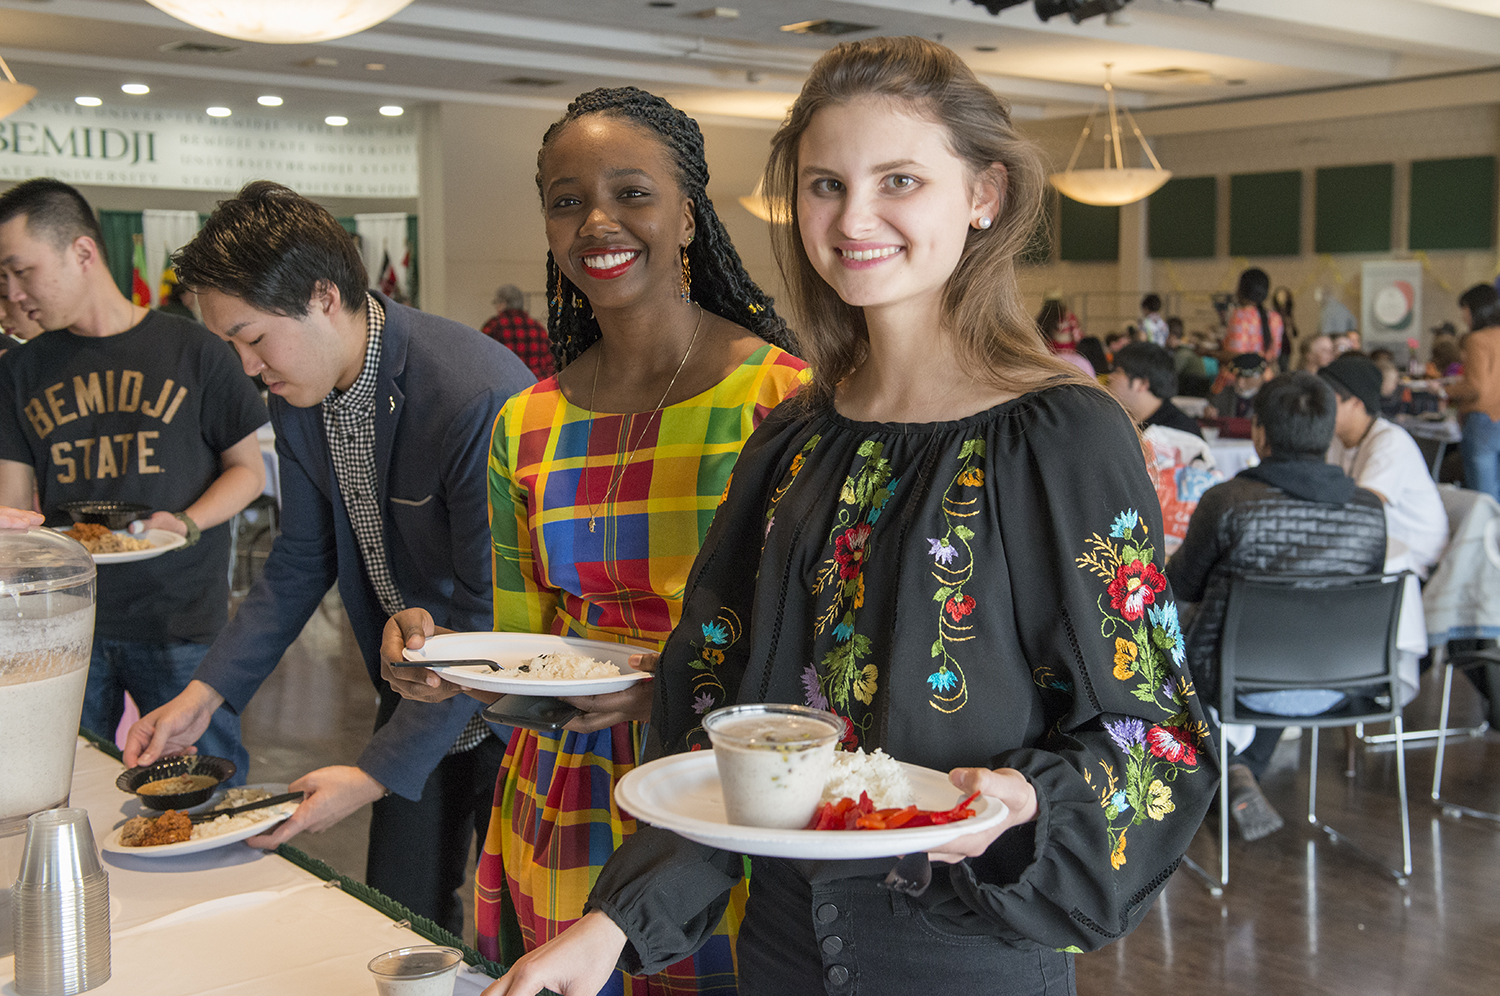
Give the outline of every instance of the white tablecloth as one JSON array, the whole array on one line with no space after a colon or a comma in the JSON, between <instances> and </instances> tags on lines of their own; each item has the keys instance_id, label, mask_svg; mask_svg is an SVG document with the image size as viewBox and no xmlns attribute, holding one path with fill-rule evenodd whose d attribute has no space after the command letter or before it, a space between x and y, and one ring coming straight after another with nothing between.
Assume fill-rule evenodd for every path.
<instances>
[{"instance_id":1,"label":"white tablecloth","mask_svg":"<svg viewBox=\"0 0 1500 996\"><path fill-rule=\"evenodd\" d=\"M190 856L152 859L103 853L112 899L112 973L108 983L90 992L106 996L188 996L202 993L217 996L370 996L375 987L366 965L374 956L393 948L431 943L375 910L278 856L236 843ZM70 804L88 809L96 840L101 841L124 819L129 798L113 785L123 767L115 760L79 740ZM460 996L474 996L492 980L463 966L455 992ZM14 956L0 957L0 993L13 994Z\"/></svg>"},{"instance_id":2,"label":"white tablecloth","mask_svg":"<svg viewBox=\"0 0 1500 996\"><path fill-rule=\"evenodd\" d=\"M1232 478L1242 470L1257 465L1259 460L1249 439L1233 439L1219 438L1209 442L1209 448L1218 469L1226 480Z\"/></svg>"}]
</instances>

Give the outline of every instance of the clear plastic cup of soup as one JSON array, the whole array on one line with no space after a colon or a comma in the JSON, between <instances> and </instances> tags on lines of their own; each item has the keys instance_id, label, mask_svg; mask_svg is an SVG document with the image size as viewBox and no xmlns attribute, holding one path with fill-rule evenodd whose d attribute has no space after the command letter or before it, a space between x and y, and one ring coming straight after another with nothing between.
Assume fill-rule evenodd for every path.
<instances>
[{"instance_id":1,"label":"clear plastic cup of soup","mask_svg":"<svg viewBox=\"0 0 1500 996\"><path fill-rule=\"evenodd\" d=\"M395 949L377 956L367 965L374 978L379 996L452 996L463 954L455 948L435 945L424 945Z\"/></svg>"},{"instance_id":2,"label":"clear plastic cup of soup","mask_svg":"<svg viewBox=\"0 0 1500 996\"><path fill-rule=\"evenodd\" d=\"M703 724L712 744L728 820L731 824L784 829L804 829L817 809L844 721L830 712L797 705L755 704L731 706L707 714Z\"/></svg>"}]
</instances>

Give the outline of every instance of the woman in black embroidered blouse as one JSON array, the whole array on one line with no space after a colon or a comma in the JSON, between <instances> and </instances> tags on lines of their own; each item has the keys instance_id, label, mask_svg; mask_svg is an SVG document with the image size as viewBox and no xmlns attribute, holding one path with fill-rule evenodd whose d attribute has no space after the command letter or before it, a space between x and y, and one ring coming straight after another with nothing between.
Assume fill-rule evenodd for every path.
<instances>
[{"instance_id":1,"label":"woman in black embroidered blouse","mask_svg":"<svg viewBox=\"0 0 1500 996\"><path fill-rule=\"evenodd\" d=\"M1045 353L1020 302L1012 263L1032 229L1044 180L1035 152L1014 134L1004 108L951 51L918 38L842 43L821 58L774 144L765 183L771 201L792 205L792 224L772 229L815 378L803 403L779 407L747 442L692 575L683 616L659 660L654 724L668 753L707 746L701 716L732 702L802 702L845 718L844 742L945 771L957 788L1003 798L1013 815L993 832L966 835L931 857L949 864L917 898L880 888L891 863L751 859L751 897L737 948L741 993L908 993L917 985L1011 994L1073 992L1072 952L1097 948L1133 929L1176 866L1218 785L1209 729L1186 671L1178 616L1162 573L1160 511L1129 416L1095 384ZM679 959L710 935L745 860L645 827L605 865L582 921L520 962L490 993L533 993L543 985L574 996L615 966L646 974Z\"/></svg>"}]
</instances>

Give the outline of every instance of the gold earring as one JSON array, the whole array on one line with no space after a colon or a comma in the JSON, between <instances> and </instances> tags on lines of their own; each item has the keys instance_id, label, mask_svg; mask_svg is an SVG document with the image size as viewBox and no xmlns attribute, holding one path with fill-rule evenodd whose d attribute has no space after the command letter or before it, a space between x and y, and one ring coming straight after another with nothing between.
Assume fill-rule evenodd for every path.
<instances>
[{"instance_id":1,"label":"gold earring","mask_svg":"<svg viewBox=\"0 0 1500 996\"><path fill-rule=\"evenodd\" d=\"M691 272L688 255L687 247L683 246L681 252L682 264L681 287L680 295L683 301L691 301Z\"/></svg>"},{"instance_id":2,"label":"gold earring","mask_svg":"<svg viewBox=\"0 0 1500 996\"><path fill-rule=\"evenodd\" d=\"M552 302L556 308L561 309L563 303L562 288L562 274L559 266L556 270L556 276L555 287Z\"/></svg>"}]
</instances>

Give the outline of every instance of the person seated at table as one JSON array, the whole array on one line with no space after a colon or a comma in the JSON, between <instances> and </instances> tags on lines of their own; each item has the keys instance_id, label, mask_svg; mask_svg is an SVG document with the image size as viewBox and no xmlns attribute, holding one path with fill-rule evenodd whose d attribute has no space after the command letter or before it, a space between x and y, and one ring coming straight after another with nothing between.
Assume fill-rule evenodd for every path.
<instances>
[{"instance_id":1,"label":"person seated at table","mask_svg":"<svg viewBox=\"0 0 1500 996\"><path fill-rule=\"evenodd\" d=\"M1311 373L1316 373L1338 356L1333 337L1322 333L1316 333L1302 339L1298 344L1295 369Z\"/></svg>"},{"instance_id":2,"label":"person seated at table","mask_svg":"<svg viewBox=\"0 0 1500 996\"><path fill-rule=\"evenodd\" d=\"M1351 353L1339 357L1318 373L1338 396L1336 430L1326 459L1342 468L1359 486L1376 494L1384 504L1389 536L1407 546L1417 576L1425 579L1448 542L1448 519L1441 499L1418 444L1405 429L1380 416L1381 372L1375 363L1365 356Z\"/></svg>"},{"instance_id":3,"label":"person seated at table","mask_svg":"<svg viewBox=\"0 0 1500 996\"><path fill-rule=\"evenodd\" d=\"M1231 578L1237 574L1374 574L1383 572L1386 553L1386 522L1380 498L1322 459L1335 432L1337 400L1332 388L1315 376L1299 370L1271 380L1255 395L1251 438L1262 462L1203 494L1180 548L1173 554L1164 571L1176 597L1196 606L1185 611L1185 644L1189 669L1205 702L1219 701L1218 653ZM1279 727L1258 728L1252 742L1234 754L1226 778L1232 817L1245 840L1256 840L1278 830L1284 822L1258 787L1282 733ZM1320 690L1316 696L1271 708L1273 703L1260 702L1254 707L1289 715L1313 715L1339 703Z\"/></svg>"},{"instance_id":4,"label":"person seated at table","mask_svg":"<svg viewBox=\"0 0 1500 996\"><path fill-rule=\"evenodd\" d=\"M497 312L484 323L480 331L514 352L540 381L556 372L546 328L525 311L524 293L515 284L505 284L497 289L492 303Z\"/></svg>"},{"instance_id":5,"label":"person seated at table","mask_svg":"<svg viewBox=\"0 0 1500 996\"><path fill-rule=\"evenodd\" d=\"M464 885L472 837L483 841L505 743L490 732L472 698L440 704L405 702L380 680L379 643L389 615L419 605L455 630L487 629L491 611L485 472L491 426L505 400L534 379L512 352L465 326L397 304L368 286L358 247L328 210L278 184L258 180L218 205L196 237L173 257L182 286L195 290L207 329L237 349L246 374L262 374L271 389L282 502L281 531L259 578L182 693L138 721L127 736L125 764L145 764L194 744L208 715L222 703L240 714L335 583L379 700L374 733L354 764L318 768L290 784L308 795L286 822L249 843L271 849L305 830L322 831L372 802L366 880L370 885L451 931L461 932L465 915L456 891Z\"/></svg>"},{"instance_id":6,"label":"person seated at table","mask_svg":"<svg viewBox=\"0 0 1500 996\"><path fill-rule=\"evenodd\" d=\"M1258 353L1251 352L1238 355L1229 363L1235 374L1233 383L1210 395L1210 404L1220 418L1251 418L1254 398L1265 382L1268 362Z\"/></svg>"},{"instance_id":7,"label":"person seated at table","mask_svg":"<svg viewBox=\"0 0 1500 996\"><path fill-rule=\"evenodd\" d=\"M1163 347L1144 342L1126 344L1114 355L1106 386L1143 431L1158 426L1180 431L1202 439L1202 433L1197 423L1169 400L1176 393L1177 380L1172 358Z\"/></svg>"},{"instance_id":8,"label":"person seated at table","mask_svg":"<svg viewBox=\"0 0 1500 996\"><path fill-rule=\"evenodd\" d=\"M1492 285L1480 284L1469 289L1459 299L1462 314L1471 331L1462 341L1460 356L1462 379L1448 390L1449 399L1456 404L1463 429L1461 448L1466 486L1500 500L1500 295ZM1434 343L1434 358L1438 354Z\"/></svg>"},{"instance_id":9,"label":"person seated at table","mask_svg":"<svg viewBox=\"0 0 1500 996\"><path fill-rule=\"evenodd\" d=\"M1191 516L1203 492L1223 479L1197 423L1170 400L1176 389L1176 376L1171 357L1163 347L1143 342L1129 344L1119 352L1105 385L1138 424L1150 448L1152 478L1163 513L1164 551L1170 554L1184 538Z\"/></svg>"},{"instance_id":10,"label":"person seated at table","mask_svg":"<svg viewBox=\"0 0 1500 996\"><path fill-rule=\"evenodd\" d=\"M1096 375L1098 371L1089 358L1080 353L1073 332L1063 327L1068 312L1062 301L1053 299L1045 302L1036 319L1039 331L1050 352L1067 362L1071 363L1090 376Z\"/></svg>"},{"instance_id":11,"label":"person seated at table","mask_svg":"<svg viewBox=\"0 0 1500 996\"><path fill-rule=\"evenodd\" d=\"M1134 341L1130 328L1109 333L1104 337L1104 346L1107 357L1112 364L1115 354L1129 344Z\"/></svg>"}]
</instances>

